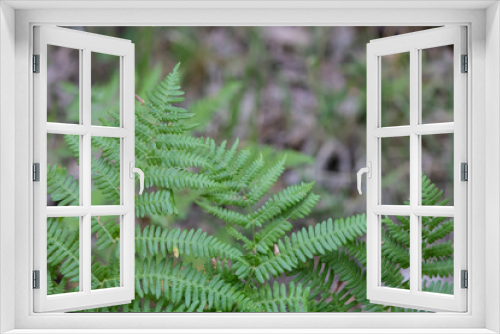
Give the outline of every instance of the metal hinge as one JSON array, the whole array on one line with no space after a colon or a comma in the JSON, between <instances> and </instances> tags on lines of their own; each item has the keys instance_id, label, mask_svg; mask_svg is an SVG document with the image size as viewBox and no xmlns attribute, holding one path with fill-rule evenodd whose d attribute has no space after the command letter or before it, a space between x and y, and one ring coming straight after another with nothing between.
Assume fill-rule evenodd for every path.
<instances>
[{"instance_id":1,"label":"metal hinge","mask_svg":"<svg viewBox=\"0 0 500 334\"><path fill-rule=\"evenodd\" d=\"M36 54L34 54L33 57L33 73L40 73L40 55Z\"/></svg>"},{"instance_id":2,"label":"metal hinge","mask_svg":"<svg viewBox=\"0 0 500 334\"><path fill-rule=\"evenodd\" d=\"M461 288L463 289L467 289L468 287L468 271L466 270L461 270Z\"/></svg>"},{"instance_id":3,"label":"metal hinge","mask_svg":"<svg viewBox=\"0 0 500 334\"><path fill-rule=\"evenodd\" d=\"M34 289L40 289L40 271L38 270L34 270L32 274L32 282L33 280L32 287Z\"/></svg>"},{"instance_id":4,"label":"metal hinge","mask_svg":"<svg viewBox=\"0 0 500 334\"><path fill-rule=\"evenodd\" d=\"M461 73L468 73L468 56L466 55L461 55Z\"/></svg>"},{"instance_id":5,"label":"metal hinge","mask_svg":"<svg viewBox=\"0 0 500 334\"><path fill-rule=\"evenodd\" d=\"M40 164L38 163L34 163L33 165L32 176L32 180L36 182L39 182L40 180Z\"/></svg>"},{"instance_id":6,"label":"metal hinge","mask_svg":"<svg viewBox=\"0 0 500 334\"><path fill-rule=\"evenodd\" d=\"M468 181L468 164L466 163L461 163L461 181Z\"/></svg>"}]
</instances>

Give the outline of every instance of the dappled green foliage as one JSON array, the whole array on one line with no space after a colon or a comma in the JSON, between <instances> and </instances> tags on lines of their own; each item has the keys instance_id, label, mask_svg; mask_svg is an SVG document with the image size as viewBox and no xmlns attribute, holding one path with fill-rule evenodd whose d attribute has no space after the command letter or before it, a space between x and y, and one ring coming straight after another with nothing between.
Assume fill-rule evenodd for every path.
<instances>
[{"instance_id":1,"label":"dappled green foliage","mask_svg":"<svg viewBox=\"0 0 500 334\"><path fill-rule=\"evenodd\" d=\"M255 148L241 150L238 142L216 144L213 139L196 137L189 132L196 128L194 112L177 106L184 96L179 83L178 65L157 88L136 103L136 163L146 174L144 194L136 197L136 217L144 217L177 215L178 211L176 200L185 189L195 192L196 203L220 222L232 241L228 243L199 229L173 228L152 225L136 226L135 244L136 248L135 300L130 304L90 310L94 312L303 312L392 311L407 311L402 309L370 304L366 297L366 215L359 215L338 219L330 219L299 229L294 229L294 221L308 216L320 198L313 191L313 183L294 184L276 192L275 185L286 169L288 154L271 164ZM434 278L446 278L453 274L453 246L451 242L437 242L448 237L453 229L453 221L430 217L423 220L423 273L428 277L427 290L444 293L452 293L452 284ZM49 293L58 293L69 286L75 291L79 275L78 254L78 237L55 219L48 221ZM389 286L407 288L408 281L404 273L409 264L409 220L404 217L384 217L382 282ZM111 221L92 219L92 231L96 237L96 248L108 258L107 264L95 263L92 268L92 287L97 288L115 287L119 282L119 232ZM105 194L113 197L119 187L119 178L114 177L117 159L113 141L92 142L93 147L101 151L101 157L91 164L95 176L95 187ZM60 205L74 204L75 180L68 176L65 169L54 166L50 168L53 186L47 189L52 200ZM425 177L422 185L424 205L444 204L441 192ZM292 165L308 161L302 156L291 154ZM112 125L117 116L112 113L100 122ZM74 154L78 158L78 146L68 142ZM202 104L196 104L196 112L201 112ZM207 102L207 108L221 105Z\"/></svg>"}]
</instances>

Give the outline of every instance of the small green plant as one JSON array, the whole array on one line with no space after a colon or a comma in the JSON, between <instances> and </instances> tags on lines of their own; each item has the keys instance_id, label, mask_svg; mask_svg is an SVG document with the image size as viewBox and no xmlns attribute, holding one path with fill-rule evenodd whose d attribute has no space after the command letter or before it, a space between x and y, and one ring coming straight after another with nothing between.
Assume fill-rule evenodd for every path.
<instances>
[{"instance_id":1,"label":"small green plant","mask_svg":"<svg viewBox=\"0 0 500 334\"><path fill-rule=\"evenodd\" d=\"M383 311L407 311L396 307L370 304L366 297L366 218L364 214L317 223L300 229L294 228L294 221L307 216L320 198L312 192L313 183L300 183L275 192L275 186L286 167L286 155L271 165L254 150L239 150L238 141L228 147L226 141L217 146L213 139L195 137L189 132L197 127L190 122L196 114L175 105L184 99L179 83L178 65L160 85L136 106L136 147L137 165L146 172L145 193L136 198L136 216L143 219L136 227L136 297L131 304L88 310L94 312L312 312ZM422 220L423 274L430 280L423 283L426 290L443 293L452 293L454 287L445 280L453 274L453 246L451 241L439 242L448 239L453 230L453 221L430 217ZM48 222L49 293L59 293L76 288L78 277L78 236L67 226L52 218ZM408 288L407 270L409 265L409 222L407 217L383 217L382 282L391 287ZM232 241L227 243L199 229L170 228L152 224L153 218L177 215L176 200L185 189L193 192L197 204L220 222ZM92 287L99 288L118 286L119 266L116 251L119 247L118 232L111 221L96 218L92 220L92 229L97 241L95 246L107 259L92 265ZM94 184L102 193L113 195L119 187L119 182L112 177L116 162L116 147L106 141L93 142L92 146L101 152L102 157L92 164L93 173L100 176ZM65 168L50 165L50 180L49 194L60 206L75 202L76 180L68 176ZM445 205L441 192L424 176L422 188L424 205ZM112 114L101 122L110 122L116 117ZM76 146L67 138L70 147Z\"/></svg>"}]
</instances>

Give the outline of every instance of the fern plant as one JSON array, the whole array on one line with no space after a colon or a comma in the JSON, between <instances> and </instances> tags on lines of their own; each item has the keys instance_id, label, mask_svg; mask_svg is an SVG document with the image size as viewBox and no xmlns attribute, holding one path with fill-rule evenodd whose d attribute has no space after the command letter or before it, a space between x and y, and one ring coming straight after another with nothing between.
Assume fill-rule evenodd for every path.
<instances>
[{"instance_id":1,"label":"fern plant","mask_svg":"<svg viewBox=\"0 0 500 334\"><path fill-rule=\"evenodd\" d=\"M303 228L293 227L296 221L309 215L320 198L313 191L313 182L292 185L278 191L276 186L287 165L287 156L282 155L277 159L266 159L270 154L257 154L254 146L249 150L240 149L238 141L229 146L226 141L217 145L213 139L192 136L194 113L176 105L184 99L179 82L179 65L144 99L139 97L136 106L136 152L138 166L146 172L145 193L136 198L136 216L143 219L136 227L136 298L131 304L88 310L94 312L312 312L381 311L409 311L398 308L370 304L366 297L366 245L363 240L366 232L366 216L362 215L324 221ZM423 219L423 272L427 279L423 284L428 291L451 293L454 287L447 280L453 273L453 246L449 239L453 229L453 221L430 217ZM60 293L78 289L78 233L59 218L48 220L48 293ZM409 221L404 217L383 217L382 283L391 287L408 288L409 242ZM106 261L94 261L92 268L92 287L97 289L119 286L119 233L111 220L105 217L97 217L91 221L96 251ZM197 205L218 220L232 240L229 244L199 229L170 228L153 224L151 217L177 215L176 193L187 189L194 193ZM91 142L101 155L92 164L95 188L112 200L119 191L119 180L114 177L118 168L115 142L104 139ZM48 194L59 205L77 204L78 183L62 167L50 166ZM445 205L442 194L425 176L422 184L424 205ZM115 111L100 121L105 125L113 125L117 118ZM74 155L78 157L78 144L65 137Z\"/></svg>"}]
</instances>

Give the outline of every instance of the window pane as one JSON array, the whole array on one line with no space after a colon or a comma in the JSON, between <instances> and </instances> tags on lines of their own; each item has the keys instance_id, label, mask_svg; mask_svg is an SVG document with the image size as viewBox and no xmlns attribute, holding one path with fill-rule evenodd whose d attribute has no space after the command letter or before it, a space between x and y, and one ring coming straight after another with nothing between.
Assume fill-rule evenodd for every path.
<instances>
[{"instance_id":1,"label":"window pane","mask_svg":"<svg viewBox=\"0 0 500 334\"><path fill-rule=\"evenodd\" d=\"M92 244L92 290L116 287L120 287L120 216L98 216L92 218L92 234L91 238Z\"/></svg>"},{"instance_id":2,"label":"window pane","mask_svg":"<svg viewBox=\"0 0 500 334\"><path fill-rule=\"evenodd\" d=\"M79 292L79 241L80 217L63 217L59 218L47 218L47 295L75 292Z\"/></svg>"},{"instance_id":3,"label":"window pane","mask_svg":"<svg viewBox=\"0 0 500 334\"><path fill-rule=\"evenodd\" d=\"M120 126L120 57L101 53L91 52L91 62L92 66L91 73L91 92L92 96L91 117L92 125L111 126L116 127Z\"/></svg>"},{"instance_id":4,"label":"window pane","mask_svg":"<svg viewBox=\"0 0 500 334\"><path fill-rule=\"evenodd\" d=\"M47 45L47 122L53 122L79 124L80 119L79 102L80 50L57 46Z\"/></svg>"},{"instance_id":5,"label":"window pane","mask_svg":"<svg viewBox=\"0 0 500 334\"><path fill-rule=\"evenodd\" d=\"M76 135L47 134L47 206L69 206L80 205L79 172L80 174L79 163L79 153L80 137Z\"/></svg>"},{"instance_id":6,"label":"window pane","mask_svg":"<svg viewBox=\"0 0 500 334\"><path fill-rule=\"evenodd\" d=\"M436 217L421 217L422 225L422 290L427 291L446 294L453 294L454 270L454 222L452 218Z\"/></svg>"},{"instance_id":7,"label":"window pane","mask_svg":"<svg viewBox=\"0 0 500 334\"><path fill-rule=\"evenodd\" d=\"M422 62L421 70L422 76L421 92L422 96L422 123L452 122L454 119L453 115L454 89L454 62L453 45L445 46L421 50Z\"/></svg>"},{"instance_id":8,"label":"window pane","mask_svg":"<svg viewBox=\"0 0 500 334\"><path fill-rule=\"evenodd\" d=\"M394 126L409 125L410 101L410 82L409 78L410 74L409 66L410 62L410 52L381 56L381 123L383 127Z\"/></svg>"},{"instance_id":9,"label":"window pane","mask_svg":"<svg viewBox=\"0 0 500 334\"><path fill-rule=\"evenodd\" d=\"M438 135L426 135L421 137L422 149L422 171L423 175L422 190L422 205L454 205L454 134L440 134Z\"/></svg>"},{"instance_id":10,"label":"window pane","mask_svg":"<svg viewBox=\"0 0 500 334\"><path fill-rule=\"evenodd\" d=\"M386 205L403 205L409 203L409 184L410 180L409 171L410 137L390 137L390 138L381 138L381 184L382 200L381 204Z\"/></svg>"},{"instance_id":11,"label":"window pane","mask_svg":"<svg viewBox=\"0 0 500 334\"><path fill-rule=\"evenodd\" d=\"M381 257L381 286L404 289L410 289L410 217L406 216L381 216L381 248L382 252Z\"/></svg>"},{"instance_id":12,"label":"window pane","mask_svg":"<svg viewBox=\"0 0 500 334\"><path fill-rule=\"evenodd\" d=\"M120 138L100 137L92 137L92 157L91 161L92 167L92 182L91 205L120 205Z\"/></svg>"}]
</instances>

